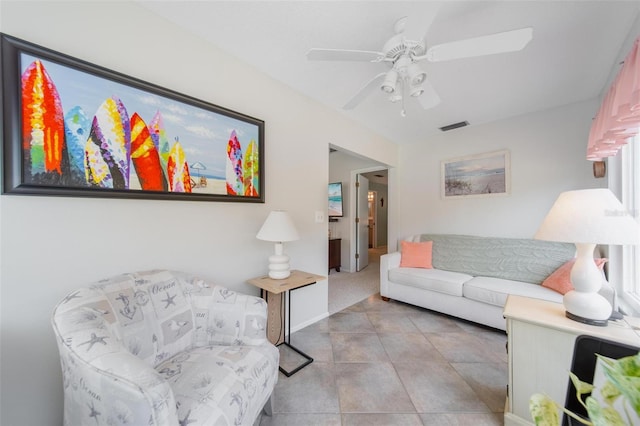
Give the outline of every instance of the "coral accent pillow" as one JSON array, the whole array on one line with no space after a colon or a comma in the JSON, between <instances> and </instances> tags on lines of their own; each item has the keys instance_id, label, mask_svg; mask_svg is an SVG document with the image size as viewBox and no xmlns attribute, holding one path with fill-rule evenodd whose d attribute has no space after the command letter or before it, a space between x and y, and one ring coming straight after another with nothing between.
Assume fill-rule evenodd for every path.
<instances>
[{"instance_id":1,"label":"coral accent pillow","mask_svg":"<svg viewBox=\"0 0 640 426\"><path fill-rule=\"evenodd\" d=\"M422 242L415 242L401 241L401 258L400 267L406 267L419 268L432 269L432 247L433 243L432 241Z\"/></svg>"},{"instance_id":2,"label":"coral accent pillow","mask_svg":"<svg viewBox=\"0 0 640 426\"><path fill-rule=\"evenodd\" d=\"M576 260L574 259L568 261L551 274L543 281L542 286L554 290L563 295L574 289L574 288L570 280L570 276L571 270ZM594 260L599 269L602 270L608 259L604 258L596 258Z\"/></svg>"}]
</instances>

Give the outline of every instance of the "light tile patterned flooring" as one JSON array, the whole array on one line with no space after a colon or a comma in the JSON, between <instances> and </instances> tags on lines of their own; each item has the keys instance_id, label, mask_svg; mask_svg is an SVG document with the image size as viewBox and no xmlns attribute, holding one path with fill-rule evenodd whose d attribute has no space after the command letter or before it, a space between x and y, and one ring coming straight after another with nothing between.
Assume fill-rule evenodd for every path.
<instances>
[{"instance_id":1,"label":"light tile patterned flooring","mask_svg":"<svg viewBox=\"0 0 640 426\"><path fill-rule=\"evenodd\" d=\"M272 417L263 416L260 426L355 425L435 425L502 425L508 375L505 333L399 302L384 302L377 294L293 334L291 343L314 358L314 362L288 378L281 373L274 394L274 413ZM295 353L281 346L281 363L290 370L300 360Z\"/></svg>"}]
</instances>

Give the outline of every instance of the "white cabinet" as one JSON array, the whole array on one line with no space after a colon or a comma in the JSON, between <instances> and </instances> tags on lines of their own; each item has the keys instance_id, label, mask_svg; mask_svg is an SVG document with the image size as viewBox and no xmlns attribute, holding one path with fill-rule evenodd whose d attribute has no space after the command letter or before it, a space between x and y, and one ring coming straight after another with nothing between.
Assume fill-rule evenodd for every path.
<instances>
[{"instance_id":1,"label":"white cabinet","mask_svg":"<svg viewBox=\"0 0 640 426\"><path fill-rule=\"evenodd\" d=\"M528 407L530 396L535 393L545 393L559 403L564 404L569 377L568 373L571 368L574 343L577 336L587 335L640 347L640 336L631 328L630 323L635 320L634 326L640 325L638 319L630 318L610 323L605 327L590 326L565 318L564 305L520 296L509 296L504 309L504 315L507 321L509 371L508 394L504 417L505 425L532 425Z\"/></svg>"}]
</instances>

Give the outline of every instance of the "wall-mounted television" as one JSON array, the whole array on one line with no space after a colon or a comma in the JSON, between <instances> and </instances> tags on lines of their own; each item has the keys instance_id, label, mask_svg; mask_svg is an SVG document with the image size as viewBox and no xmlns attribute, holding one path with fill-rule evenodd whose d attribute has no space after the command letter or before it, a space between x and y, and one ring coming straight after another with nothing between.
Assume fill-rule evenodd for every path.
<instances>
[{"instance_id":1,"label":"wall-mounted television","mask_svg":"<svg viewBox=\"0 0 640 426\"><path fill-rule=\"evenodd\" d=\"M343 217L343 201L342 182L335 182L333 183L329 183L328 188L328 218L337 217Z\"/></svg>"}]
</instances>

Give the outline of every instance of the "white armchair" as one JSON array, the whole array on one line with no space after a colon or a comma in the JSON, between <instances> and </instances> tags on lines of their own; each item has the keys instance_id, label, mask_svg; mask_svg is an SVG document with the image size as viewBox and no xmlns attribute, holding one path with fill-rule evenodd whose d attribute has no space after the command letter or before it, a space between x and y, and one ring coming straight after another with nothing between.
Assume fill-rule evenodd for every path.
<instances>
[{"instance_id":1,"label":"white armchair","mask_svg":"<svg viewBox=\"0 0 640 426\"><path fill-rule=\"evenodd\" d=\"M83 424L104 425L176 425L180 424L217 425L251 425L258 419L263 408L270 409L270 397L278 378L279 351L266 338L266 304L261 298L243 295L183 273L158 270L120 275L72 292L56 306L52 319L61 357L64 392L64 425L71 426Z\"/></svg>"}]
</instances>

